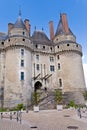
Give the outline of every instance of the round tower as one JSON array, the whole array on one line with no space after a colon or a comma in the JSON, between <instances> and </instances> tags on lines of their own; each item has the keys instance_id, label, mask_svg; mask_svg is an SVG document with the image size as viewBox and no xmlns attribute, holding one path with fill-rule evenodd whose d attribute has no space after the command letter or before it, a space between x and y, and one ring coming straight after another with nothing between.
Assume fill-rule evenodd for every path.
<instances>
[{"instance_id":1,"label":"round tower","mask_svg":"<svg viewBox=\"0 0 87 130\"><path fill-rule=\"evenodd\" d=\"M58 69L57 73L58 81L58 88L62 89L63 92L65 96L65 98L64 102L67 103L72 100L76 102L74 103L80 104L84 103L84 99L82 93L86 88L85 85L84 75L82 61L82 46L77 43L76 42L76 38L68 26L68 22L67 19L66 14L62 14L61 16L60 14L60 19L55 36L54 41L56 46L55 47L56 54L57 60Z\"/></svg>"},{"instance_id":2,"label":"round tower","mask_svg":"<svg viewBox=\"0 0 87 130\"><path fill-rule=\"evenodd\" d=\"M20 103L22 103L26 105L29 101L31 97L31 74L32 76L31 71L32 71L31 64L32 55L31 54L32 47L31 43L29 39L29 31L28 20L24 22L23 23L22 19L20 15L17 20L14 24L9 23L8 28L8 36L5 42L5 55L6 53L5 60L5 78L4 95L4 105L7 107L11 107L15 106Z\"/></svg>"}]
</instances>

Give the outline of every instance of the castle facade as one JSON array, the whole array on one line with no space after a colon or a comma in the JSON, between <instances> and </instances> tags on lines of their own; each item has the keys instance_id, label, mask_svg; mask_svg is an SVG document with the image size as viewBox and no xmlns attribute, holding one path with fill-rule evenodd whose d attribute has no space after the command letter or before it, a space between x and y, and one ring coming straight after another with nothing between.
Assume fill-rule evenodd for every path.
<instances>
[{"instance_id":1,"label":"castle facade","mask_svg":"<svg viewBox=\"0 0 87 130\"><path fill-rule=\"evenodd\" d=\"M42 89L48 90L50 91L56 89L61 89L63 93L68 93L67 99L68 98L72 99L79 103L82 103L83 101L81 94L85 89L85 83L83 70L82 59L82 49L81 45L76 42L76 38L75 36L70 29L68 25L68 22L66 14L61 14L57 29L56 30L55 35L54 33L53 22L51 21L49 22L50 30L50 40L46 35L43 30L39 31L35 29L35 30L31 36L31 27L28 19L22 20L21 15L18 16L17 20L14 24L9 22L8 27L8 32L7 34L3 33L0 33L0 106L14 106L18 104L19 103L27 104L27 102L31 100L31 96L33 91L35 90Z\"/></svg>"}]
</instances>

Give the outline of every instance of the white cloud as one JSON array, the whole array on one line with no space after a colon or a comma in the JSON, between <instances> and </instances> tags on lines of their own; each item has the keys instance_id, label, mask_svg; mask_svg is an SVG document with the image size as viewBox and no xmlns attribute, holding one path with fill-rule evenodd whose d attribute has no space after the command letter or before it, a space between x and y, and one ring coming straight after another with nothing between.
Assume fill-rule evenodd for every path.
<instances>
[{"instance_id":1,"label":"white cloud","mask_svg":"<svg viewBox=\"0 0 87 130\"><path fill-rule=\"evenodd\" d=\"M87 88L87 64L85 62L83 65L85 78L86 86Z\"/></svg>"}]
</instances>

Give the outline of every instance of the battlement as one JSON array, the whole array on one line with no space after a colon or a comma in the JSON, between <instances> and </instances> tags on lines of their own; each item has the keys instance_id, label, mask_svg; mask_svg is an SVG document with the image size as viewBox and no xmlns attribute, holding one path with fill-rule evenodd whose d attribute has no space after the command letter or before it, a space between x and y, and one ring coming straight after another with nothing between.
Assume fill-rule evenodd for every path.
<instances>
[{"instance_id":1,"label":"battlement","mask_svg":"<svg viewBox=\"0 0 87 130\"><path fill-rule=\"evenodd\" d=\"M81 55L82 57L82 48L80 44L67 42L64 43L64 42L61 43L56 45L55 48L55 53L62 53L66 51L68 52L69 51L73 51Z\"/></svg>"},{"instance_id":2,"label":"battlement","mask_svg":"<svg viewBox=\"0 0 87 130\"><path fill-rule=\"evenodd\" d=\"M6 49L10 47L14 47L21 46L28 48L32 50L33 48L33 47L30 40L27 38L22 36L14 35L16 36L9 37L6 41L4 47Z\"/></svg>"}]
</instances>

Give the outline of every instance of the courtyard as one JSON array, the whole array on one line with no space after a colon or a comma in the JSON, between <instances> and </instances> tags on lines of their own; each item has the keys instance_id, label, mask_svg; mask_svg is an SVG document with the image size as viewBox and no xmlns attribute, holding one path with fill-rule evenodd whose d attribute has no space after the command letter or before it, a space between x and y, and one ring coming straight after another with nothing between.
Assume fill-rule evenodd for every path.
<instances>
[{"instance_id":1,"label":"courtyard","mask_svg":"<svg viewBox=\"0 0 87 130\"><path fill-rule=\"evenodd\" d=\"M85 115L80 118L77 114L77 110L73 109L63 109L62 111L58 111L55 109L51 110L42 110L38 112L30 111L29 110L27 114L26 111L23 111L22 113L21 122L16 120L17 119L13 119L11 120L6 118L0 119L0 130L87 130L87 116L85 112Z\"/></svg>"}]
</instances>

